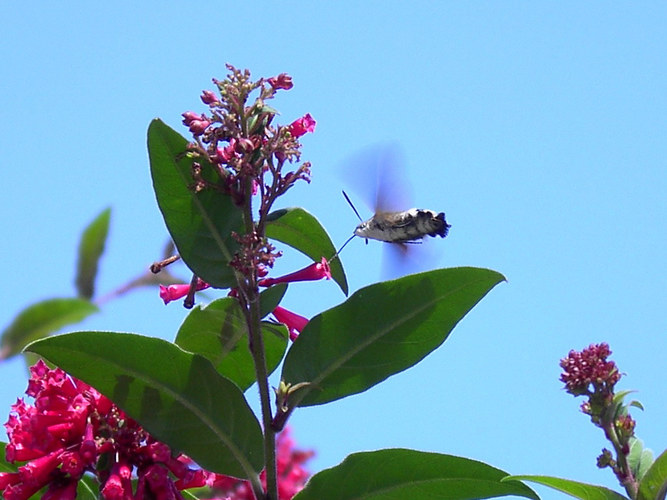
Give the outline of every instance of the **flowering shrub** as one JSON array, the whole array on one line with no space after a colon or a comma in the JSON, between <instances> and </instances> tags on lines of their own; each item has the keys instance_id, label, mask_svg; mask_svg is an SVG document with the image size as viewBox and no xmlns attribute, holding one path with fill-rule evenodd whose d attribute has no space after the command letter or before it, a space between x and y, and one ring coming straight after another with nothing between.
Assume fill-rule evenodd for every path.
<instances>
[{"instance_id":1,"label":"flowering shrub","mask_svg":"<svg viewBox=\"0 0 667 500\"><path fill-rule=\"evenodd\" d=\"M41 361L32 368L27 394L35 399L34 406L18 400L6 425L9 437L0 488L8 500L25 499L40 492L45 499L69 499L78 494L109 499L178 499L187 497L271 500L316 500L356 498L484 498L507 495L539 498L522 480L536 481L583 498L617 498L621 496L599 487L541 476L514 476L482 462L444 454L396 448L351 454L341 464L310 476L303 466L313 452L296 451L285 425L299 408L330 403L367 390L414 365L445 342L457 323L505 277L489 269L466 267L436 270L373 284L357 291L336 306L307 318L281 305L289 286L338 286L346 297L349 291L340 255L318 219L303 208L276 208L276 203L295 183L310 180L311 163L301 161L302 141L315 131L316 122L308 112L284 125L277 123L278 112L266 103L295 85L287 73L252 81L250 73L228 66L229 74L199 96L207 110L183 112L182 122L192 136L188 140L157 118L148 127L148 147L153 190L173 243L151 269L114 292L93 302L97 264L104 247L110 212L105 210L83 233L77 272L77 297L44 301L25 309L2 335L1 357L16 355L24 348L59 366L51 370ZM597 462L612 469L632 499L656 498L664 489L667 455L651 460L634 436L635 423L622 401L627 392L614 393L620 375L603 343L569 355L561 364L568 393L589 398L582 408L613 444L614 452L605 450ZM171 342L129 333L82 331L47 338L47 334L96 312L101 304L139 286L160 284L159 297L167 304L180 299L189 311ZM275 262L287 247L300 252L313 262L302 269L277 277L270 276ZM432 231L409 211L391 219L403 235L423 235ZM191 275L185 283L170 273L172 264L182 260ZM246 390L256 383L260 408L256 415L248 403ZM417 210L447 229L443 213ZM272 389L267 378L280 367L280 383ZM387 220L372 218L375 230L380 231ZM202 291L217 298L202 306Z\"/></svg>"}]
</instances>

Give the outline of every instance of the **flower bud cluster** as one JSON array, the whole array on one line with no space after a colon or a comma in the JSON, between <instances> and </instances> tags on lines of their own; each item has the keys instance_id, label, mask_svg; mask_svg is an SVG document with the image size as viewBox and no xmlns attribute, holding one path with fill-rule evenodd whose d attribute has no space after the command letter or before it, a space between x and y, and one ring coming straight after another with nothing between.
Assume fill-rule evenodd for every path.
<instances>
[{"instance_id":1,"label":"flower bud cluster","mask_svg":"<svg viewBox=\"0 0 667 500\"><path fill-rule=\"evenodd\" d=\"M193 171L193 185L198 190L209 187L230 194L238 205L242 205L247 195L247 186L252 183L254 192L260 191L262 195L262 204L268 206L299 179L309 180L310 164L306 162L286 174L282 172L284 164L298 162L300 158L300 137L315 130L315 121L309 113L285 126L274 126L273 121L278 111L266 105L266 101L273 98L278 90L288 90L293 87L292 78L284 73L272 78L251 81L249 70L241 71L228 64L229 74L225 80L213 80L219 93L205 89L201 95L201 101L210 108L207 113L183 112L183 124L188 127L195 140L190 146L190 155L196 159ZM205 171L206 166L210 167L218 177L218 181L211 181L216 177ZM254 93L255 99L249 102Z\"/></svg>"},{"instance_id":2,"label":"flower bud cluster","mask_svg":"<svg viewBox=\"0 0 667 500\"><path fill-rule=\"evenodd\" d=\"M591 345L580 352L572 350L567 357L561 360L560 365L564 371L561 375L561 381L565 383L567 392L575 396L582 395L597 395L607 400L612 393L614 386L621 377L613 361L607 361L607 357L611 354L608 344L603 343L595 345Z\"/></svg>"}]
</instances>

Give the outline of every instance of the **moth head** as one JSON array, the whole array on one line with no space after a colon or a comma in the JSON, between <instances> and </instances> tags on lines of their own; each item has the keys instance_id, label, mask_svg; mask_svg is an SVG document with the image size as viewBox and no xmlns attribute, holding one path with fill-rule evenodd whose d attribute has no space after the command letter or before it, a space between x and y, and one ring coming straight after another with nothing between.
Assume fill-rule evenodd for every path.
<instances>
[{"instance_id":1,"label":"moth head","mask_svg":"<svg viewBox=\"0 0 667 500\"><path fill-rule=\"evenodd\" d=\"M354 233L355 235L360 237L365 238L367 233L369 229L369 221L366 221L362 222L355 228Z\"/></svg>"}]
</instances>

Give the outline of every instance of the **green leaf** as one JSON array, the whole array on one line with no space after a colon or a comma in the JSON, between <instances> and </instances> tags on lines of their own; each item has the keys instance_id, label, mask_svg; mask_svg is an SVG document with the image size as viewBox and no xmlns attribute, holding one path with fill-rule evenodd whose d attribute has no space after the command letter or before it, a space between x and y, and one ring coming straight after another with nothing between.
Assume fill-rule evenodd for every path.
<instances>
[{"instance_id":1,"label":"green leaf","mask_svg":"<svg viewBox=\"0 0 667 500\"><path fill-rule=\"evenodd\" d=\"M664 451L653 463L641 480L638 493L638 500L664 500L667 493L667 451Z\"/></svg>"},{"instance_id":2,"label":"green leaf","mask_svg":"<svg viewBox=\"0 0 667 500\"><path fill-rule=\"evenodd\" d=\"M111 209L107 208L98 215L86 228L82 234L78 249L77 270L75 281L77 292L80 297L88 299L92 298L94 294L96 276L98 271L98 262L104 250L106 240L108 233Z\"/></svg>"},{"instance_id":3,"label":"green leaf","mask_svg":"<svg viewBox=\"0 0 667 500\"><path fill-rule=\"evenodd\" d=\"M442 269L408 276L396 280L374 284L356 292L342 304L312 318L289 350L283 366L282 380L293 385L304 382L311 383L295 395L291 406L307 406L321 404L361 392L389 377L414 365L443 343L454 327L476 303L504 278L501 274L487 269L467 268Z\"/></svg>"},{"instance_id":4,"label":"green leaf","mask_svg":"<svg viewBox=\"0 0 667 500\"><path fill-rule=\"evenodd\" d=\"M213 301L207 307L196 306L188 315L179 329L175 343L184 349L203 356L212 362L218 372L234 382L244 391L250 387L256 378L252 355L249 351L246 321L237 300L229 297ZM276 369L283 357L287 344L288 333L285 327L281 329L270 323L263 323L262 331L264 339L267 367L270 373Z\"/></svg>"},{"instance_id":5,"label":"green leaf","mask_svg":"<svg viewBox=\"0 0 667 500\"><path fill-rule=\"evenodd\" d=\"M336 250L327 232L316 218L302 208L288 208L275 211L267 216L266 235L270 238L281 242L303 253L317 262L323 257L329 260L335 255ZM340 258L336 258L329 262L332 277L340 287L344 294L348 295L348 285Z\"/></svg>"},{"instance_id":6,"label":"green leaf","mask_svg":"<svg viewBox=\"0 0 667 500\"><path fill-rule=\"evenodd\" d=\"M31 344L27 349L40 355L100 391L136 420L155 438L168 444L174 452L183 452L205 469L242 478L252 477L263 468L263 439L260 426L238 387L232 382L218 374L208 360L200 356L185 352L175 345L160 339L122 333L85 331L47 338Z\"/></svg>"},{"instance_id":7,"label":"green leaf","mask_svg":"<svg viewBox=\"0 0 667 500\"><path fill-rule=\"evenodd\" d=\"M193 182L191 171L193 160L184 155L187 145L187 140L160 120L156 119L151 122L148 131L148 146L152 178L158 204L173 240L182 259L195 274L214 287L225 288L233 286L235 282L233 270L228 265L238 246L231 235L232 231L241 232L242 215L240 209L234 205L230 197L212 189L206 189L196 193L189 187ZM202 160L198 160L205 172L212 171L210 164Z\"/></svg>"},{"instance_id":8,"label":"green leaf","mask_svg":"<svg viewBox=\"0 0 667 500\"><path fill-rule=\"evenodd\" d=\"M279 305L287 290L288 286L287 284L282 283L269 287L260 293L260 317L263 318L269 314Z\"/></svg>"},{"instance_id":9,"label":"green leaf","mask_svg":"<svg viewBox=\"0 0 667 500\"><path fill-rule=\"evenodd\" d=\"M645 449L643 443L640 439L634 437L630 439L630 451L628 455L628 463L634 476L638 481L641 480L644 475L653 463L653 452L649 449Z\"/></svg>"},{"instance_id":10,"label":"green leaf","mask_svg":"<svg viewBox=\"0 0 667 500\"><path fill-rule=\"evenodd\" d=\"M601 486L593 485L555 477L534 475L518 475L516 476L508 476L504 481L529 481L544 485L556 490L577 498L584 500L627 500L626 497L614 491Z\"/></svg>"},{"instance_id":11,"label":"green leaf","mask_svg":"<svg viewBox=\"0 0 667 500\"><path fill-rule=\"evenodd\" d=\"M28 307L18 314L12 323L2 332L0 347L0 359L4 359L17 354L29 343L53 333L67 325L78 323L93 313L98 311L97 307L87 300L78 298L57 298L38 302Z\"/></svg>"},{"instance_id":12,"label":"green leaf","mask_svg":"<svg viewBox=\"0 0 667 500\"><path fill-rule=\"evenodd\" d=\"M430 499L463 500L513 495L539 500L536 493L520 482L500 482L508 473L483 463L461 457L403 449L386 449L377 451L356 453L348 456L341 464L316 474L309 480L304 489L295 496L293 500L340 500L353 499L376 500Z\"/></svg>"}]
</instances>

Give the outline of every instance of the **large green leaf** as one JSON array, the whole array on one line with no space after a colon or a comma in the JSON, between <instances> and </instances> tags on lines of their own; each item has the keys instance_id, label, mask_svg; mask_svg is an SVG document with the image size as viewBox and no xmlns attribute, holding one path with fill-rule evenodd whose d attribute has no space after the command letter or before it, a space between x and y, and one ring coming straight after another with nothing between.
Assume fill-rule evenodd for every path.
<instances>
[{"instance_id":1,"label":"large green leaf","mask_svg":"<svg viewBox=\"0 0 667 500\"><path fill-rule=\"evenodd\" d=\"M57 331L67 325L77 323L81 321L91 314L98 311L97 307L86 299L72 298L58 298L41 301L28 307L18 314L12 323L2 332L0 348L0 360L18 354L29 343Z\"/></svg>"},{"instance_id":2,"label":"large green leaf","mask_svg":"<svg viewBox=\"0 0 667 500\"><path fill-rule=\"evenodd\" d=\"M197 306L188 315L179 329L175 342L183 349L204 356L212 362L218 372L233 381L244 391L251 386L256 378L252 355L249 349L246 322L237 300L232 298L222 298L212 302L205 307ZM263 322L262 327L267 367L270 374L277 368L283 357L287 344L288 334L286 328Z\"/></svg>"},{"instance_id":3,"label":"large green leaf","mask_svg":"<svg viewBox=\"0 0 667 500\"><path fill-rule=\"evenodd\" d=\"M509 482L518 481L529 481L544 485L556 490L577 498L584 500L628 500L626 497L614 491L601 486L593 485L555 477L534 475L518 475L516 476L508 476L505 480Z\"/></svg>"},{"instance_id":4,"label":"large green leaf","mask_svg":"<svg viewBox=\"0 0 667 500\"><path fill-rule=\"evenodd\" d=\"M77 272L75 279L76 288L79 296L88 299L93 297L95 289L95 281L98 269L98 264L100 257L103 253L108 232L111 210L107 208L98 215L86 228L82 234L78 249Z\"/></svg>"},{"instance_id":5,"label":"large green leaf","mask_svg":"<svg viewBox=\"0 0 667 500\"><path fill-rule=\"evenodd\" d=\"M166 443L175 451L185 453L207 470L244 478L251 477L263 468L263 439L260 426L238 387L232 382L218 374L207 359L184 351L175 345L160 339L131 334L88 331L55 336L32 343L27 349L38 354L99 390L140 423L157 439Z\"/></svg>"},{"instance_id":6,"label":"large green leaf","mask_svg":"<svg viewBox=\"0 0 667 500\"><path fill-rule=\"evenodd\" d=\"M309 480L304 489L295 496L293 500L344 500L349 499L380 500L426 499L459 500L477 499L513 495L534 499L540 498L530 488L519 482L500 482L508 474L484 463L460 457L402 449L387 449L352 454L337 466L317 473Z\"/></svg>"},{"instance_id":7,"label":"large green leaf","mask_svg":"<svg viewBox=\"0 0 667 500\"><path fill-rule=\"evenodd\" d=\"M266 232L267 237L279 241L288 245L308 256L318 263L323 256L330 261L331 275L346 296L348 292L348 285L340 258L330 260L335 255L336 250L326 231L317 219L302 208L288 208L275 211L268 215L267 219Z\"/></svg>"},{"instance_id":8,"label":"large green leaf","mask_svg":"<svg viewBox=\"0 0 667 500\"><path fill-rule=\"evenodd\" d=\"M355 292L346 302L312 318L289 350L283 366L282 380L293 385L304 382L310 383L291 398L292 405L305 406L320 404L361 392L389 377L415 364L444 342L454 327L476 303L505 277L492 270L473 268L442 269L408 276L396 280L374 284Z\"/></svg>"},{"instance_id":9,"label":"large green leaf","mask_svg":"<svg viewBox=\"0 0 667 500\"><path fill-rule=\"evenodd\" d=\"M181 257L192 271L214 287L225 288L233 286L235 282L233 271L228 264L238 246L231 235L232 231L241 232L241 211L233 203L230 197L212 189L205 189L196 193L189 187L193 184L192 169L193 160L185 156L187 140L160 120L156 119L151 122L148 131L148 146L152 179L157 201L169 231ZM199 160L205 172L210 172L212 168L209 163Z\"/></svg>"},{"instance_id":10,"label":"large green leaf","mask_svg":"<svg viewBox=\"0 0 667 500\"><path fill-rule=\"evenodd\" d=\"M665 500L667 492L667 451L664 451L653 463L641 480L638 495L638 500Z\"/></svg>"}]
</instances>

